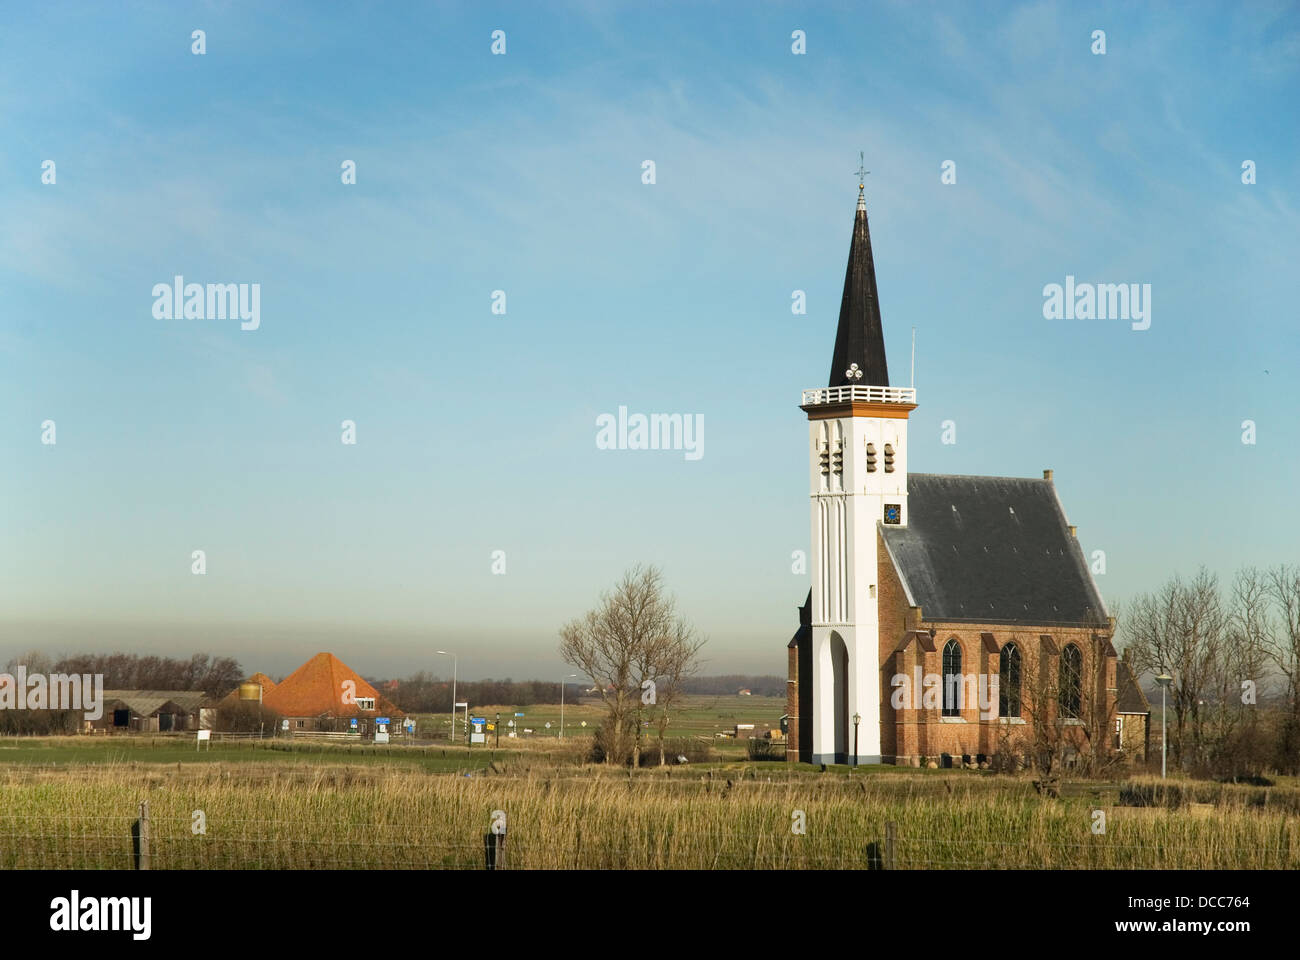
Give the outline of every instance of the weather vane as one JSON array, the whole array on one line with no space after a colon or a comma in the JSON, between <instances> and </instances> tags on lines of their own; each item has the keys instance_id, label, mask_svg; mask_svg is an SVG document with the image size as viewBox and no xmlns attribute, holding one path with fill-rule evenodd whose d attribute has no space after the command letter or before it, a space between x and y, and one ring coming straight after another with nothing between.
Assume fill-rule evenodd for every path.
<instances>
[{"instance_id":1,"label":"weather vane","mask_svg":"<svg viewBox=\"0 0 1300 960\"><path fill-rule=\"evenodd\" d=\"M864 177L871 172L865 168L864 152L860 151L860 165L856 173L860 181L860 189L864 187Z\"/></svg>"}]
</instances>

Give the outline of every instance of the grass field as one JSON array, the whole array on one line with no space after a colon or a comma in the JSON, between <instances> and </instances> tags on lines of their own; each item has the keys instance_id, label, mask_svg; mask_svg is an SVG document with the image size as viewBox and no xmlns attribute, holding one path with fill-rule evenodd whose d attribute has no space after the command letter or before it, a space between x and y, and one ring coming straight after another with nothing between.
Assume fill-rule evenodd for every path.
<instances>
[{"instance_id":1,"label":"grass field","mask_svg":"<svg viewBox=\"0 0 1300 960\"><path fill-rule=\"evenodd\" d=\"M886 767L817 769L722 756L715 763L630 771L582 764L583 739L519 741L511 751L440 747L219 743L198 753L191 740L146 737L11 739L0 741L0 868L129 868L134 862L132 828L147 800L152 868L482 868L484 838L496 810L506 814L508 868L867 868L891 864L898 868L1300 868L1300 785L1288 781L1269 788L1183 782L1165 788L1157 781L1083 785L1077 795L1054 800L1037 795L1030 780L969 771L930 771ZM885 822L896 825L891 860L885 842ZM1105 814L1105 832L1094 833L1098 809Z\"/></svg>"},{"instance_id":2,"label":"grass field","mask_svg":"<svg viewBox=\"0 0 1300 960\"><path fill-rule=\"evenodd\" d=\"M685 698L681 709L677 711L666 734L669 738L686 736L707 737L721 753L739 755L745 752L745 743L718 737L718 733L732 733L737 723L765 724L779 730L779 720L787 708L784 698L728 695L692 695ZM470 707L470 716L483 716L492 723L499 712L502 724L501 737L503 747L507 739L505 724L519 711L526 715L516 721L518 730L531 729L531 734L521 734L523 738L559 737L561 710L558 704L540 705L487 705ZM598 702L588 701L580 704L566 704L563 715L565 737L591 737L605 712ZM417 730L445 738L450 724L448 714L432 715L417 715ZM458 719L457 730L463 729Z\"/></svg>"}]
</instances>

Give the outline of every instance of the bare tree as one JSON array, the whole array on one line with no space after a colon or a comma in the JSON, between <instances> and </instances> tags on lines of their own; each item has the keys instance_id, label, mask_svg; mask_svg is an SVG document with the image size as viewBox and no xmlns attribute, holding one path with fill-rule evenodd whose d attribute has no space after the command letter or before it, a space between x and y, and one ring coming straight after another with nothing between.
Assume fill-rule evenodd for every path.
<instances>
[{"instance_id":1,"label":"bare tree","mask_svg":"<svg viewBox=\"0 0 1300 960\"><path fill-rule=\"evenodd\" d=\"M1272 627L1266 578L1255 568L1245 568L1237 573L1230 587L1222 639L1218 655L1210 665L1201 731L1203 756L1215 773L1238 777L1244 773L1258 774L1264 764L1257 701L1259 688L1266 682Z\"/></svg>"},{"instance_id":2,"label":"bare tree","mask_svg":"<svg viewBox=\"0 0 1300 960\"><path fill-rule=\"evenodd\" d=\"M1265 641L1268 655L1281 673L1284 681L1284 710L1278 759L1291 773L1300 768L1300 567L1281 565L1266 573L1266 592L1279 621L1276 628Z\"/></svg>"},{"instance_id":3,"label":"bare tree","mask_svg":"<svg viewBox=\"0 0 1300 960\"><path fill-rule=\"evenodd\" d=\"M1020 712L1029 723L1029 734L1014 738L1032 751L1032 762L1039 773L1048 777L1070 762L1089 772L1104 767L1115 759L1111 738L1115 715L1115 703L1109 692L1107 641L1099 633L1090 637L1068 640L1053 654L1048 654L1041 645L1022 644ZM998 747L1009 750L1013 735L1009 732Z\"/></svg>"},{"instance_id":4,"label":"bare tree","mask_svg":"<svg viewBox=\"0 0 1300 960\"><path fill-rule=\"evenodd\" d=\"M691 675L701 643L694 631L676 612L675 603L664 591L661 572L656 568L638 566L627 572L613 590L602 594L597 608L561 627L560 658L591 679L608 712L604 726L606 763L623 763L630 757L634 765L638 764L642 740L642 723L648 707L657 708L660 720L665 726L668 705L676 701L682 680Z\"/></svg>"},{"instance_id":5,"label":"bare tree","mask_svg":"<svg viewBox=\"0 0 1300 960\"><path fill-rule=\"evenodd\" d=\"M640 699L645 712L656 731L660 766L665 764L665 736L673 712L684 696L684 682L695 674L698 668L698 653L703 643L681 619L675 619L670 630L648 644L641 665L641 672L653 681L653 696L646 697L645 691ZM635 763L639 763L639 746L634 751ZM637 732L639 738L642 725L638 721Z\"/></svg>"},{"instance_id":6,"label":"bare tree","mask_svg":"<svg viewBox=\"0 0 1300 960\"><path fill-rule=\"evenodd\" d=\"M11 658L5 667L5 672L14 673L19 666L23 666L29 674L48 674L54 672L55 662L53 658L41 651L33 649Z\"/></svg>"},{"instance_id":7,"label":"bare tree","mask_svg":"<svg viewBox=\"0 0 1300 960\"><path fill-rule=\"evenodd\" d=\"M1217 677L1221 677L1226 650L1227 620L1221 601L1217 577L1202 567L1194 578L1186 582L1176 575L1154 594L1141 595L1133 601L1125 623L1134 664L1140 672L1167 673L1173 677L1170 689L1175 720L1171 745L1177 765L1208 762L1206 721Z\"/></svg>"}]
</instances>

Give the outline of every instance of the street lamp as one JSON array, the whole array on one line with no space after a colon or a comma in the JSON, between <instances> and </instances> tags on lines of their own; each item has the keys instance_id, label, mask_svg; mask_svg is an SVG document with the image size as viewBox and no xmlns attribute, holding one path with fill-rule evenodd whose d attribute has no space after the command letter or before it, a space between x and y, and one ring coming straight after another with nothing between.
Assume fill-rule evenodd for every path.
<instances>
[{"instance_id":1,"label":"street lamp","mask_svg":"<svg viewBox=\"0 0 1300 960\"><path fill-rule=\"evenodd\" d=\"M861 719L860 713L855 712L852 718L854 729L854 737L853 766L857 767L858 761L858 730Z\"/></svg>"},{"instance_id":2,"label":"street lamp","mask_svg":"<svg viewBox=\"0 0 1300 960\"><path fill-rule=\"evenodd\" d=\"M1155 679L1161 689L1162 701L1162 778L1166 778L1167 736L1166 695L1166 691L1172 682L1172 677L1166 674L1160 674Z\"/></svg>"},{"instance_id":3,"label":"street lamp","mask_svg":"<svg viewBox=\"0 0 1300 960\"><path fill-rule=\"evenodd\" d=\"M565 681L562 681L561 686L561 714L559 734L559 738L563 739L564 715L564 695ZM565 680L577 677L577 674L567 675Z\"/></svg>"},{"instance_id":4,"label":"street lamp","mask_svg":"<svg viewBox=\"0 0 1300 960\"><path fill-rule=\"evenodd\" d=\"M451 732L449 742L454 742L455 738L455 733L454 729L455 723L456 685L458 662L456 654L441 650L437 650L437 654L452 656L453 660L453 696L452 701L453 705L451 713Z\"/></svg>"}]
</instances>

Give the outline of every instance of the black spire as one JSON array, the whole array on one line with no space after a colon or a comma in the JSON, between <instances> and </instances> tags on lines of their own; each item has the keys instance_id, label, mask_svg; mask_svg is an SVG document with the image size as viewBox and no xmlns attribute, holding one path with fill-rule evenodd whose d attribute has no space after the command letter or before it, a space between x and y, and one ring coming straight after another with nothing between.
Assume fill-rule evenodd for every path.
<instances>
[{"instance_id":1,"label":"black spire","mask_svg":"<svg viewBox=\"0 0 1300 960\"><path fill-rule=\"evenodd\" d=\"M829 386L853 385L888 386L888 375L875 273L865 205L864 187L861 183L849 255L829 382ZM855 365L853 376L847 372Z\"/></svg>"}]
</instances>

